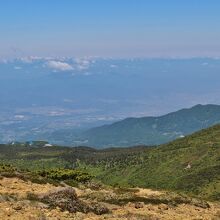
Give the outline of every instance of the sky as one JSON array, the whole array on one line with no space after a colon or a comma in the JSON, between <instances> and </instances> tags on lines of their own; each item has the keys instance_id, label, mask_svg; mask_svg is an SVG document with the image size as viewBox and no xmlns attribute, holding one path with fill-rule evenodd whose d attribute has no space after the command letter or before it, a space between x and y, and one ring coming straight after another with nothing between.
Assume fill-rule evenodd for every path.
<instances>
[{"instance_id":1,"label":"sky","mask_svg":"<svg viewBox=\"0 0 220 220\"><path fill-rule=\"evenodd\" d=\"M0 0L0 57L44 56L70 56L83 57L87 56L110 57L220 57L220 30L219 26L220 18L220 0L115 0L30 0Z\"/></svg>"}]
</instances>

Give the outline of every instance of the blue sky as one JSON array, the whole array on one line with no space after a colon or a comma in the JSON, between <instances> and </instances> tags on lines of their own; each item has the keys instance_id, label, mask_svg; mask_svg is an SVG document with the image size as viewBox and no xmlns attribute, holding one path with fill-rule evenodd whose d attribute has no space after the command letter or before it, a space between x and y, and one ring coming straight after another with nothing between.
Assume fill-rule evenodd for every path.
<instances>
[{"instance_id":1,"label":"blue sky","mask_svg":"<svg viewBox=\"0 0 220 220\"><path fill-rule=\"evenodd\" d=\"M209 56L213 57L220 56L220 30L219 26L220 18L220 0L123 0L32 0L1 0L0 5L0 31L1 35L0 46L0 57L12 57L33 55L38 56L96 56L119 57L174 57Z\"/></svg>"}]
</instances>

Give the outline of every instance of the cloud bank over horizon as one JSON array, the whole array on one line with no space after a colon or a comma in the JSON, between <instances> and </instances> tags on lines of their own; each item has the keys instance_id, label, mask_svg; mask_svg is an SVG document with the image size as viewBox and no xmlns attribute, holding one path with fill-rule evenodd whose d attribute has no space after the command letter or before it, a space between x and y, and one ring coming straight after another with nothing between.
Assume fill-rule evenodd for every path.
<instances>
[{"instance_id":1,"label":"cloud bank over horizon","mask_svg":"<svg viewBox=\"0 0 220 220\"><path fill-rule=\"evenodd\" d=\"M69 71L74 69L71 65L65 62L50 60L52 61L48 61L47 63L47 67L48 67L54 70L55 71Z\"/></svg>"},{"instance_id":2,"label":"cloud bank over horizon","mask_svg":"<svg viewBox=\"0 0 220 220\"><path fill-rule=\"evenodd\" d=\"M7 141L16 139L14 134L25 135L27 130L34 134L38 134L42 131L46 133L58 129L75 129L101 125L129 117L156 116L162 115L166 113L199 104L220 104L220 91L219 87L220 75L220 59L206 58L178 59L110 59L96 58L46 57L23 57L23 58L11 60L3 60L0 64L0 103L1 107L0 112L0 132L4 133L3 139Z\"/></svg>"}]
</instances>

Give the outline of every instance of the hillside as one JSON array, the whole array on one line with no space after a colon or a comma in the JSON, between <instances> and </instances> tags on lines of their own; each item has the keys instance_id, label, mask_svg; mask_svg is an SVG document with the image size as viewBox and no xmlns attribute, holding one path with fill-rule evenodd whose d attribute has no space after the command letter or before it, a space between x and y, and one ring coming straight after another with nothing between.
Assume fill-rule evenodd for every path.
<instances>
[{"instance_id":1,"label":"hillside","mask_svg":"<svg viewBox=\"0 0 220 220\"><path fill-rule=\"evenodd\" d=\"M123 220L127 219L138 220L150 219L155 220L163 219L168 220L193 219L216 220L220 218L220 125L216 125L210 128L205 129L191 135L157 147L149 147L141 146L129 148L112 148L101 150L85 147L70 148L58 146L51 146L29 145L25 143L16 143L12 145L0 145L0 219L34 219L39 220L46 219L50 220L67 219L112 219Z\"/></svg>"},{"instance_id":2,"label":"hillside","mask_svg":"<svg viewBox=\"0 0 220 220\"><path fill-rule=\"evenodd\" d=\"M41 170L48 170L56 168L62 168L75 169L88 173L104 183L108 185L130 187L137 187L172 190L182 192L211 200L219 200L220 196L220 125L216 125L212 127L198 132L191 135L157 147L148 147L142 146L130 148L113 148L101 150L85 147L69 148L56 146L48 147L26 146L25 144L5 145L0 145L0 158L1 162L11 164L22 169L26 169L34 171Z\"/></svg>"},{"instance_id":3,"label":"hillside","mask_svg":"<svg viewBox=\"0 0 220 220\"><path fill-rule=\"evenodd\" d=\"M76 141L75 144L79 143L80 140L82 144L85 143L89 146L93 146L99 148L108 147L123 146L146 145L150 146L155 145L166 143L172 140L185 136L194 132L211 126L215 124L220 123L220 105L197 105L193 107L188 109L183 109L163 116L157 117L128 118L110 125L106 125L99 127L93 128L85 132L78 137L72 137L73 142Z\"/></svg>"},{"instance_id":4,"label":"hillside","mask_svg":"<svg viewBox=\"0 0 220 220\"><path fill-rule=\"evenodd\" d=\"M216 125L216 126L203 130L186 137L158 147L143 150L137 154L128 154L125 156L118 156L120 155L111 156L96 163L97 165L87 166L86 169L94 172L98 178L106 183L128 186L134 186L176 190L185 192L209 199L220 200L220 125Z\"/></svg>"}]
</instances>

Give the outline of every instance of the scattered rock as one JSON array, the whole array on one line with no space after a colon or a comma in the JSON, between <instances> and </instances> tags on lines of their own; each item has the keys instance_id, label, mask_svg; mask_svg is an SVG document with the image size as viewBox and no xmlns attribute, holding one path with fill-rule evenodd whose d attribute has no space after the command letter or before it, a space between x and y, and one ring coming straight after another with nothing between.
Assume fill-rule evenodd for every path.
<instances>
[{"instance_id":1,"label":"scattered rock","mask_svg":"<svg viewBox=\"0 0 220 220\"><path fill-rule=\"evenodd\" d=\"M143 206L145 205L141 202L136 202L135 204L135 208L138 209L145 207Z\"/></svg>"},{"instance_id":2,"label":"scattered rock","mask_svg":"<svg viewBox=\"0 0 220 220\"><path fill-rule=\"evenodd\" d=\"M56 208L57 207L62 208L60 209L64 211L67 210L72 213L78 211L84 211L82 205L83 205L79 200L74 189L70 187L66 187L62 188L59 188L57 189L41 195L39 197L40 201L44 202L48 204L52 207Z\"/></svg>"},{"instance_id":3,"label":"scattered rock","mask_svg":"<svg viewBox=\"0 0 220 220\"><path fill-rule=\"evenodd\" d=\"M63 211L67 211L71 213L80 212L86 213L91 212L93 212L98 215L101 215L109 212L109 209L103 205L98 203L92 203L88 204L78 199L78 198L75 191L72 187L62 187L44 194L40 195L39 198L40 201L46 203L51 207L55 208L58 207Z\"/></svg>"},{"instance_id":4,"label":"scattered rock","mask_svg":"<svg viewBox=\"0 0 220 220\"><path fill-rule=\"evenodd\" d=\"M21 204L16 204L12 206L13 209L17 211L22 210L22 208Z\"/></svg>"},{"instance_id":5,"label":"scattered rock","mask_svg":"<svg viewBox=\"0 0 220 220\"><path fill-rule=\"evenodd\" d=\"M90 211L94 212L95 214L100 215L109 213L109 209L104 205L97 203L94 203L90 204L90 208L89 206Z\"/></svg>"}]
</instances>

